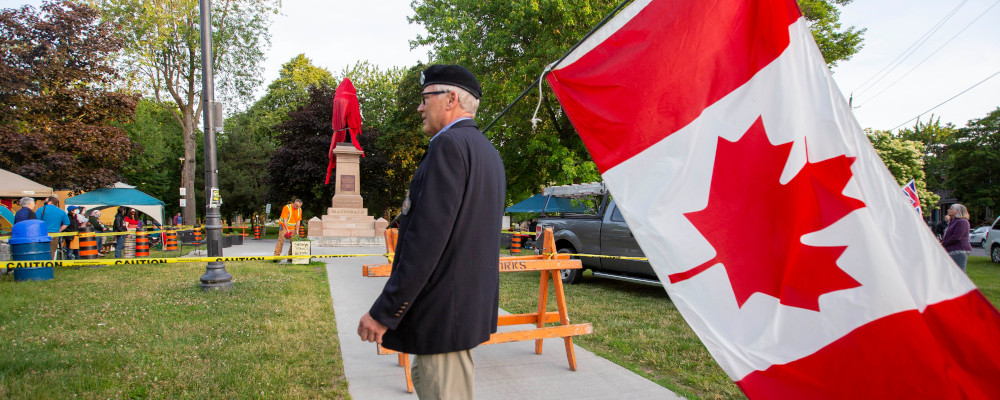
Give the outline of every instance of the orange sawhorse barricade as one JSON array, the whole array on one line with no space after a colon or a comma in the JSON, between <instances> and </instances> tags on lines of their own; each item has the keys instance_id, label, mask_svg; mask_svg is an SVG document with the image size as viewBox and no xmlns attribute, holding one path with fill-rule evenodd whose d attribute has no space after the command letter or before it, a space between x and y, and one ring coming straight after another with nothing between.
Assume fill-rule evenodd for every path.
<instances>
[{"instance_id":1,"label":"orange sawhorse barricade","mask_svg":"<svg viewBox=\"0 0 1000 400\"><path fill-rule=\"evenodd\" d=\"M560 270L565 269L581 269L581 261L572 259L567 255L557 254L551 228L544 232L543 242L544 246L542 255L507 257L500 257L499 272L512 272L541 271L538 307L537 313L502 315L498 317L498 326L535 324L536 328L532 329L493 333L489 340L482 345L534 340L536 354L542 354L543 339L563 337L570 371L577 368L572 336L592 333L593 329L591 324L570 324ZM397 354L399 365L403 366L408 392L414 391L410 372L410 359L408 354L395 351L377 345L378 355ZM391 272L391 264L373 265L364 265L362 269L363 275L367 277L388 277ZM386 229L385 234L387 251L391 256L394 252L397 236L397 229ZM548 281L552 279L558 311L546 312L548 297ZM546 327L545 323L559 322L559 325Z\"/></svg>"}]
</instances>

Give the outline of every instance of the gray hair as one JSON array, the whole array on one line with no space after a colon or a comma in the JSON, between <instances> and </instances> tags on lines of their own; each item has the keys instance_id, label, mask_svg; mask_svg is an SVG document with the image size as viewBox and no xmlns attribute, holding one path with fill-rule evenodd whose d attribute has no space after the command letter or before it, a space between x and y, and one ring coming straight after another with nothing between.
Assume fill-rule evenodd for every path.
<instances>
[{"instance_id":1,"label":"gray hair","mask_svg":"<svg viewBox=\"0 0 1000 400\"><path fill-rule=\"evenodd\" d=\"M466 90L456 86L444 84L436 84L434 85L429 85L430 91L443 91L456 92L458 95L458 101L461 108L465 111L471 113L474 117L480 104L480 99L478 99Z\"/></svg>"},{"instance_id":2,"label":"gray hair","mask_svg":"<svg viewBox=\"0 0 1000 400\"><path fill-rule=\"evenodd\" d=\"M956 210L955 218L969 219L970 215L967 209L963 204L956 203L948 207Z\"/></svg>"},{"instance_id":3,"label":"gray hair","mask_svg":"<svg viewBox=\"0 0 1000 400\"><path fill-rule=\"evenodd\" d=\"M28 197L22 197L19 201L20 206L23 207L27 207L30 205L35 203L35 199Z\"/></svg>"}]
</instances>

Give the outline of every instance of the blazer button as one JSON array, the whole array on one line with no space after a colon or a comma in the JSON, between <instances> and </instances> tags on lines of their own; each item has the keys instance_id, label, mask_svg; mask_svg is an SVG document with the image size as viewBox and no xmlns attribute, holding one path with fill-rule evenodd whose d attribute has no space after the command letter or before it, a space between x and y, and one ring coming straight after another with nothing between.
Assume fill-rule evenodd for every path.
<instances>
[{"instance_id":1,"label":"blazer button","mask_svg":"<svg viewBox=\"0 0 1000 400\"><path fill-rule=\"evenodd\" d=\"M407 305L410 303L406 302L403 302L403 305Z\"/></svg>"},{"instance_id":2,"label":"blazer button","mask_svg":"<svg viewBox=\"0 0 1000 400\"><path fill-rule=\"evenodd\" d=\"M395 315L396 317L400 317L401 315L401 313L396 313Z\"/></svg>"}]
</instances>

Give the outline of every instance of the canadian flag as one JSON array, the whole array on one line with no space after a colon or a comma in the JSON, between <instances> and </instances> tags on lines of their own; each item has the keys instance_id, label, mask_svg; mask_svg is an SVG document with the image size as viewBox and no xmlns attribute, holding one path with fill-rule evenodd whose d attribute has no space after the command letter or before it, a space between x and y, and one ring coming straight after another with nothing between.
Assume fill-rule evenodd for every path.
<instances>
[{"instance_id":1,"label":"canadian flag","mask_svg":"<svg viewBox=\"0 0 1000 400\"><path fill-rule=\"evenodd\" d=\"M636 0L552 69L547 79L592 155L628 223L671 298L719 364L750 398L925 399L1000 399L1000 315L953 262L899 192L899 188L875 152L837 88L794 0Z\"/></svg>"}]
</instances>

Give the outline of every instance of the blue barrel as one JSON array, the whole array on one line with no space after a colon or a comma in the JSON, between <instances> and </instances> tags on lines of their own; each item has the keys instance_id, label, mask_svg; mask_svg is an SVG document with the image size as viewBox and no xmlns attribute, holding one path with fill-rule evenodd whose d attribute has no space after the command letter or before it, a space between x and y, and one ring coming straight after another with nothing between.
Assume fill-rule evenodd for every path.
<instances>
[{"instance_id":1,"label":"blue barrel","mask_svg":"<svg viewBox=\"0 0 1000 400\"><path fill-rule=\"evenodd\" d=\"M44 221L38 220L26 220L13 225L10 243L13 261L51 261L50 246L52 238L48 235ZM19 268L14 268L14 281L21 281L36 280L41 281L54 279L53 267L51 266Z\"/></svg>"}]
</instances>

